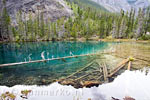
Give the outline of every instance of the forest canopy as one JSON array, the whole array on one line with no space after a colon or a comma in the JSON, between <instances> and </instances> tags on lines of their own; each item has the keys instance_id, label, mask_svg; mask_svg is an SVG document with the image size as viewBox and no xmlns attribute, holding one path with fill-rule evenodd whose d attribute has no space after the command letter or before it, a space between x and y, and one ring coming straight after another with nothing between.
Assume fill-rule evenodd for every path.
<instances>
[{"instance_id":1,"label":"forest canopy","mask_svg":"<svg viewBox=\"0 0 150 100\"><path fill-rule=\"evenodd\" d=\"M73 0L75 1L66 0L67 5L72 9L74 13L73 16L69 17L70 18L64 17L60 18L55 21L51 21L51 19L45 20L44 17L43 13L39 11L39 13L33 16L33 13L31 12L28 13L28 19L25 20L26 13L25 13L20 10L17 14L16 20L17 24L15 25L11 24L11 19L7 11L6 3L5 0L4 0L3 4L4 6L1 12L0 13L0 41L33 41L58 39L79 38L83 38L81 37L88 39L88 38L96 36L100 38L106 38L108 37L120 39L126 38L124 39L133 39L131 38L147 40L150 39L150 7L146 8L148 9L142 9L141 7L137 13L133 8L130 12L125 12L122 10L118 13L112 13L108 11L104 8L100 6L99 6L95 3L91 3L90 0L84 1L86 0Z\"/></svg>"}]
</instances>

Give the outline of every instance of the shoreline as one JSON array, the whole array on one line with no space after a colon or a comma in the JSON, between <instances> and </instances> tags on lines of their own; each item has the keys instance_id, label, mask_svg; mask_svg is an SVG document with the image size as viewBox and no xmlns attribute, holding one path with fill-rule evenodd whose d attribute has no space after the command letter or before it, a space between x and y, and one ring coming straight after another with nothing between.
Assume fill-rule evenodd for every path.
<instances>
[{"instance_id":1,"label":"shoreline","mask_svg":"<svg viewBox=\"0 0 150 100\"><path fill-rule=\"evenodd\" d=\"M52 39L50 40L44 40L30 41L0 41L0 45L2 43L20 43L35 42L47 42L51 41L55 42L62 41L69 41L67 42L71 41L69 42L73 41L82 42L90 41L94 41L109 42L133 42L146 43L150 43L150 40L142 40L128 39L101 39L94 37L96 38L91 38L87 39L85 38L81 38L73 39L75 38L65 39L58 39L54 41Z\"/></svg>"}]
</instances>

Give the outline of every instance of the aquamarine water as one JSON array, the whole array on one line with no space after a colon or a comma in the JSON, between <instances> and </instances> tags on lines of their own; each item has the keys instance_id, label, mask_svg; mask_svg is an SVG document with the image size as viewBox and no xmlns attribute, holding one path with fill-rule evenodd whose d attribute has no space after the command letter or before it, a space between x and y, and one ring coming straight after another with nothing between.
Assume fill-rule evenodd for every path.
<instances>
[{"instance_id":1,"label":"aquamarine water","mask_svg":"<svg viewBox=\"0 0 150 100\"><path fill-rule=\"evenodd\" d=\"M17 43L10 43L0 44L0 64L14 63L19 62L23 62L37 60L46 59L69 56L76 55L89 54L104 50L104 49L108 48L109 44L113 44L112 43L104 42L88 41L90 42L37 42ZM45 79L46 80L50 80L46 83L48 84L55 79L59 78L61 76L65 76L75 71L81 67L86 65L88 63L94 58L91 57L80 57L76 58L71 58L63 60L58 60L43 62L38 63L34 63L19 65L6 67L0 68L0 85L4 85L11 86L18 84L28 84L26 85L35 84L40 84L41 80Z\"/></svg>"}]
</instances>

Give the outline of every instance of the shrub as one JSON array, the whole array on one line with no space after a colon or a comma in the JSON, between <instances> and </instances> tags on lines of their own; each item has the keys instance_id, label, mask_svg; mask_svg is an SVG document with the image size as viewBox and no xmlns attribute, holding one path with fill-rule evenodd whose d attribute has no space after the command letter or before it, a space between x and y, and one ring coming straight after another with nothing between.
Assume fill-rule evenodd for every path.
<instances>
[{"instance_id":1,"label":"shrub","mask_svg":"<svg viewBox=\"0 0 150 100\"><path fill-rule=\"evenodd\" d=\"M150 35L148 35L144 34L144 35L140 37L140 40L150 40Z\"/></svg>"}]
</instances>

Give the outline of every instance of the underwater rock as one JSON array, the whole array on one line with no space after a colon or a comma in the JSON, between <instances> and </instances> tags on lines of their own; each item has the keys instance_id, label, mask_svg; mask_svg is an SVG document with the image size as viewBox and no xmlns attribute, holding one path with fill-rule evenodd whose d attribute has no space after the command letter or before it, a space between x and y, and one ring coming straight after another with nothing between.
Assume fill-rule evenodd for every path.
<instances>
[{"instance_id":1,"label":"underwater rock","mask_svg":"<svg viewBox=\"0 0 150 100\"><path fill-rule=\"evenodd\" d=\"M46 80L44 79L42 79L42 83L45 84L46 82Z\"/></svg>"},{"instance_id":2,"label":"underwater rock","mask_svg":"<svg viewBox=\"0 0 150 100\"><path fill-rule=\"evenodd\" d=\"M35 83L38 85L48 85L52 83L52 81L48 79L41 79Z\"/></svg>"},{"instance_id":3,"label":"underwater rock","mask_svg":"<svg viewBox=\"0 0 150 100\"><path fill-rule=\"evenodd\" d=\"M27 77L25 82L23 83L26 85L32 85L36 84L36 83L38 79L32 76L28 76L30 77Z\"/></svg>"}]
</instances>

